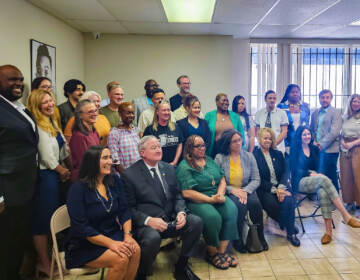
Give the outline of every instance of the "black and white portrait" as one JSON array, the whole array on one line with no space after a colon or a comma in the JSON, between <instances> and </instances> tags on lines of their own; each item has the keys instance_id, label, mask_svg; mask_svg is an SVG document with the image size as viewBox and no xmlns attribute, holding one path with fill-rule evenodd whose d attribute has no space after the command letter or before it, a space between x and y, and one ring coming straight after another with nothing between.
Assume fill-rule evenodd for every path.
<instances>
[{"instance_id":1,"label":"black and white portrait","mask_svg":"<svg viewBox=\"0 0 360 280\"><path fill-rule=\"evenodd\" d=\"M56 85L56 48L52 46L40 42L33 39L30 40L31 48L31 81L38 77L45 77L51 80L53 88L53 92L55 95Z\"/></svg>"}]
</instances>

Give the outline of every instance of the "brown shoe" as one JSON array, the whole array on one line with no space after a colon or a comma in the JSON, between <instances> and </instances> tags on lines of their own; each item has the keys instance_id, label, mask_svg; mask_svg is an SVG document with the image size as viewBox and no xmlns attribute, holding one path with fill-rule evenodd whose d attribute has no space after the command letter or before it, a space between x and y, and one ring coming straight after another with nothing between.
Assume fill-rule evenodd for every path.
<instances>
[{"instance_id":1,"label":"brown shoe","mask_svg":"<svg viewBox=\"0 0 360 280\"><path fill-rule=\"evenodd\" d=\"M347 223L347 225L349 225L351 227L356 228L360 228L360 221L353 217L351 217Z\"/></svg>"},{"instance_id":2,"label":"brown shoe","mask_svg":"<svg viewBox=\"0 0 360 280\"><path fill-rule=\"evenodd\" d=\"M330 236L328 233L325 233L321 239L321 243L325 245L325 244L329 244L332 240L331 234Z\"/></svg>"}]
</instances>

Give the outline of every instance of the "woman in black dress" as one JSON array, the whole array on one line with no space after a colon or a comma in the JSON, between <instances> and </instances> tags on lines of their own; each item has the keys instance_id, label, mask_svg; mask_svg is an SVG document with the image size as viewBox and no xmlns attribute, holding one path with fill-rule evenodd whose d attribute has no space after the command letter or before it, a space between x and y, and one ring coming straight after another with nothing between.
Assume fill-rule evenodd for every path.
<instances>
[{"instance_id":1,"label":"woman in black dress","mask_svg":"<svg viewBox=\"0 0 360 280\"><path fill-rule=\"evenodd\" d=\"M110 151L106 146L92 146L85 153L80 170L79 176L79 180L73 184L69 191L67 203L68 210L71 221L71 225L65 251L66 264L67 268L73 268L86 266L96 268L109 268L106 280L121 279L135 279L140 257L140 248L136 242L132 237L132 229L131 213L128 207L123 189L117 176L111 176L111 171L112 163Z\"/></svg>"}]
</instances>

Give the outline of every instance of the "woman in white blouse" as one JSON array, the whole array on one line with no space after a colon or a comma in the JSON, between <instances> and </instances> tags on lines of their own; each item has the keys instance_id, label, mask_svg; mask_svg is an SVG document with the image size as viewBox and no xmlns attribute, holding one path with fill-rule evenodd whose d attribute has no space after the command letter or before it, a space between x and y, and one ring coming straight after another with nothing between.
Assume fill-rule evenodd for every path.
<instances>
[{"instance_id":1,"label":"woman in white blouse","mask_svg":"<svg viewBox=\"0 0 360 280\"><path fill-rule=\"evenodd\" d=\"M54 117L55 107L55 100L51 92L37 89L31 92L27 102L27 107L33 115L37 124L39 133L39 141L38 148L39 152L40 170L38 182L37 191L35 195L31 226L34 244L36 250L39 256L39 262L37 265L37 272L41 272L46 275L50 275L50 260L48 254L48 236L50 232L50 220L52 215L59 205L59 188L58 184L59 180L64 181L70 179L70 166L69 151L64 137L61 131L59 121ZM62 162L66 163L69 168L63 167Z\"/></svg>"}]
</instances>

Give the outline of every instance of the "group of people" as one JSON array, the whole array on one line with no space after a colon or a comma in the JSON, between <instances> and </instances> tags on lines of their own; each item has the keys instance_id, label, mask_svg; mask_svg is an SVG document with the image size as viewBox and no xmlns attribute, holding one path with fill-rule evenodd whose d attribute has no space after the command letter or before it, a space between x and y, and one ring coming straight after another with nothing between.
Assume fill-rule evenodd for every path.
<instances>
[{"instance_id":1,"label":"group of people","mask_svg":"<svg viewBox=\"0 0 360 280\"><path fill-rule=\"evenodd\" d=\"M0 231L1 261L0 279L18 279L29 223L38 258L37 271L50 275L48 248L51 216L64 200L61 193L71 183L65 200L72 223L64 245L67 268L83 267L108 268L107 279L143 279L152 274L152 265L160 248L161 239L181 237L182 244L179 258L175 265L174 275L175 279L199 279L190 268L187 261L194 255L201 233L207 246L206 260L219 270L237 266L238 260L227 250L230 242L235 250L245 254L247 248L242 237L246 219L257 225L257 233L263 250L269 249L264 233L263 210L285 230L287 238L293 246L300 246L295 223L295 198L298 193L317 193L326 230L320 242L327 245L332 239L331 215L334 208L338 209L345 223L352 227L360 227L360 222L350 215L339 196L337 165L340 152L340 176L342 199L349 205L355 202L360 204L360 95L351 95L344 116L331 106L332 94L330 90L322 90L319 94L321 108L315 109L311 116L308 104L302 102L299 85L288 85L280 104L276 105L277 94L271 90L264 94L266 107L258 111L253 119L247 111L245 98L239 95L233 99L231 111L227 93L220 93L215 97L216 109L203 115L200 100L190 92L191 85L190 78L184 74L177 79L178 93L167 100L165 92L153 78L145 82L145 95L124 103L124 91L116 80L107 84L108 98L103 100L98 92L86 90L85 83L73 78L64 84L64 94L68 101L56 106L50 79L41 76L34 80L25 107L20 101L24 88L22 72L13 65L0 66L0 153L0 224L7 225L7 231Z\"/></svg>"}]
</instances>

